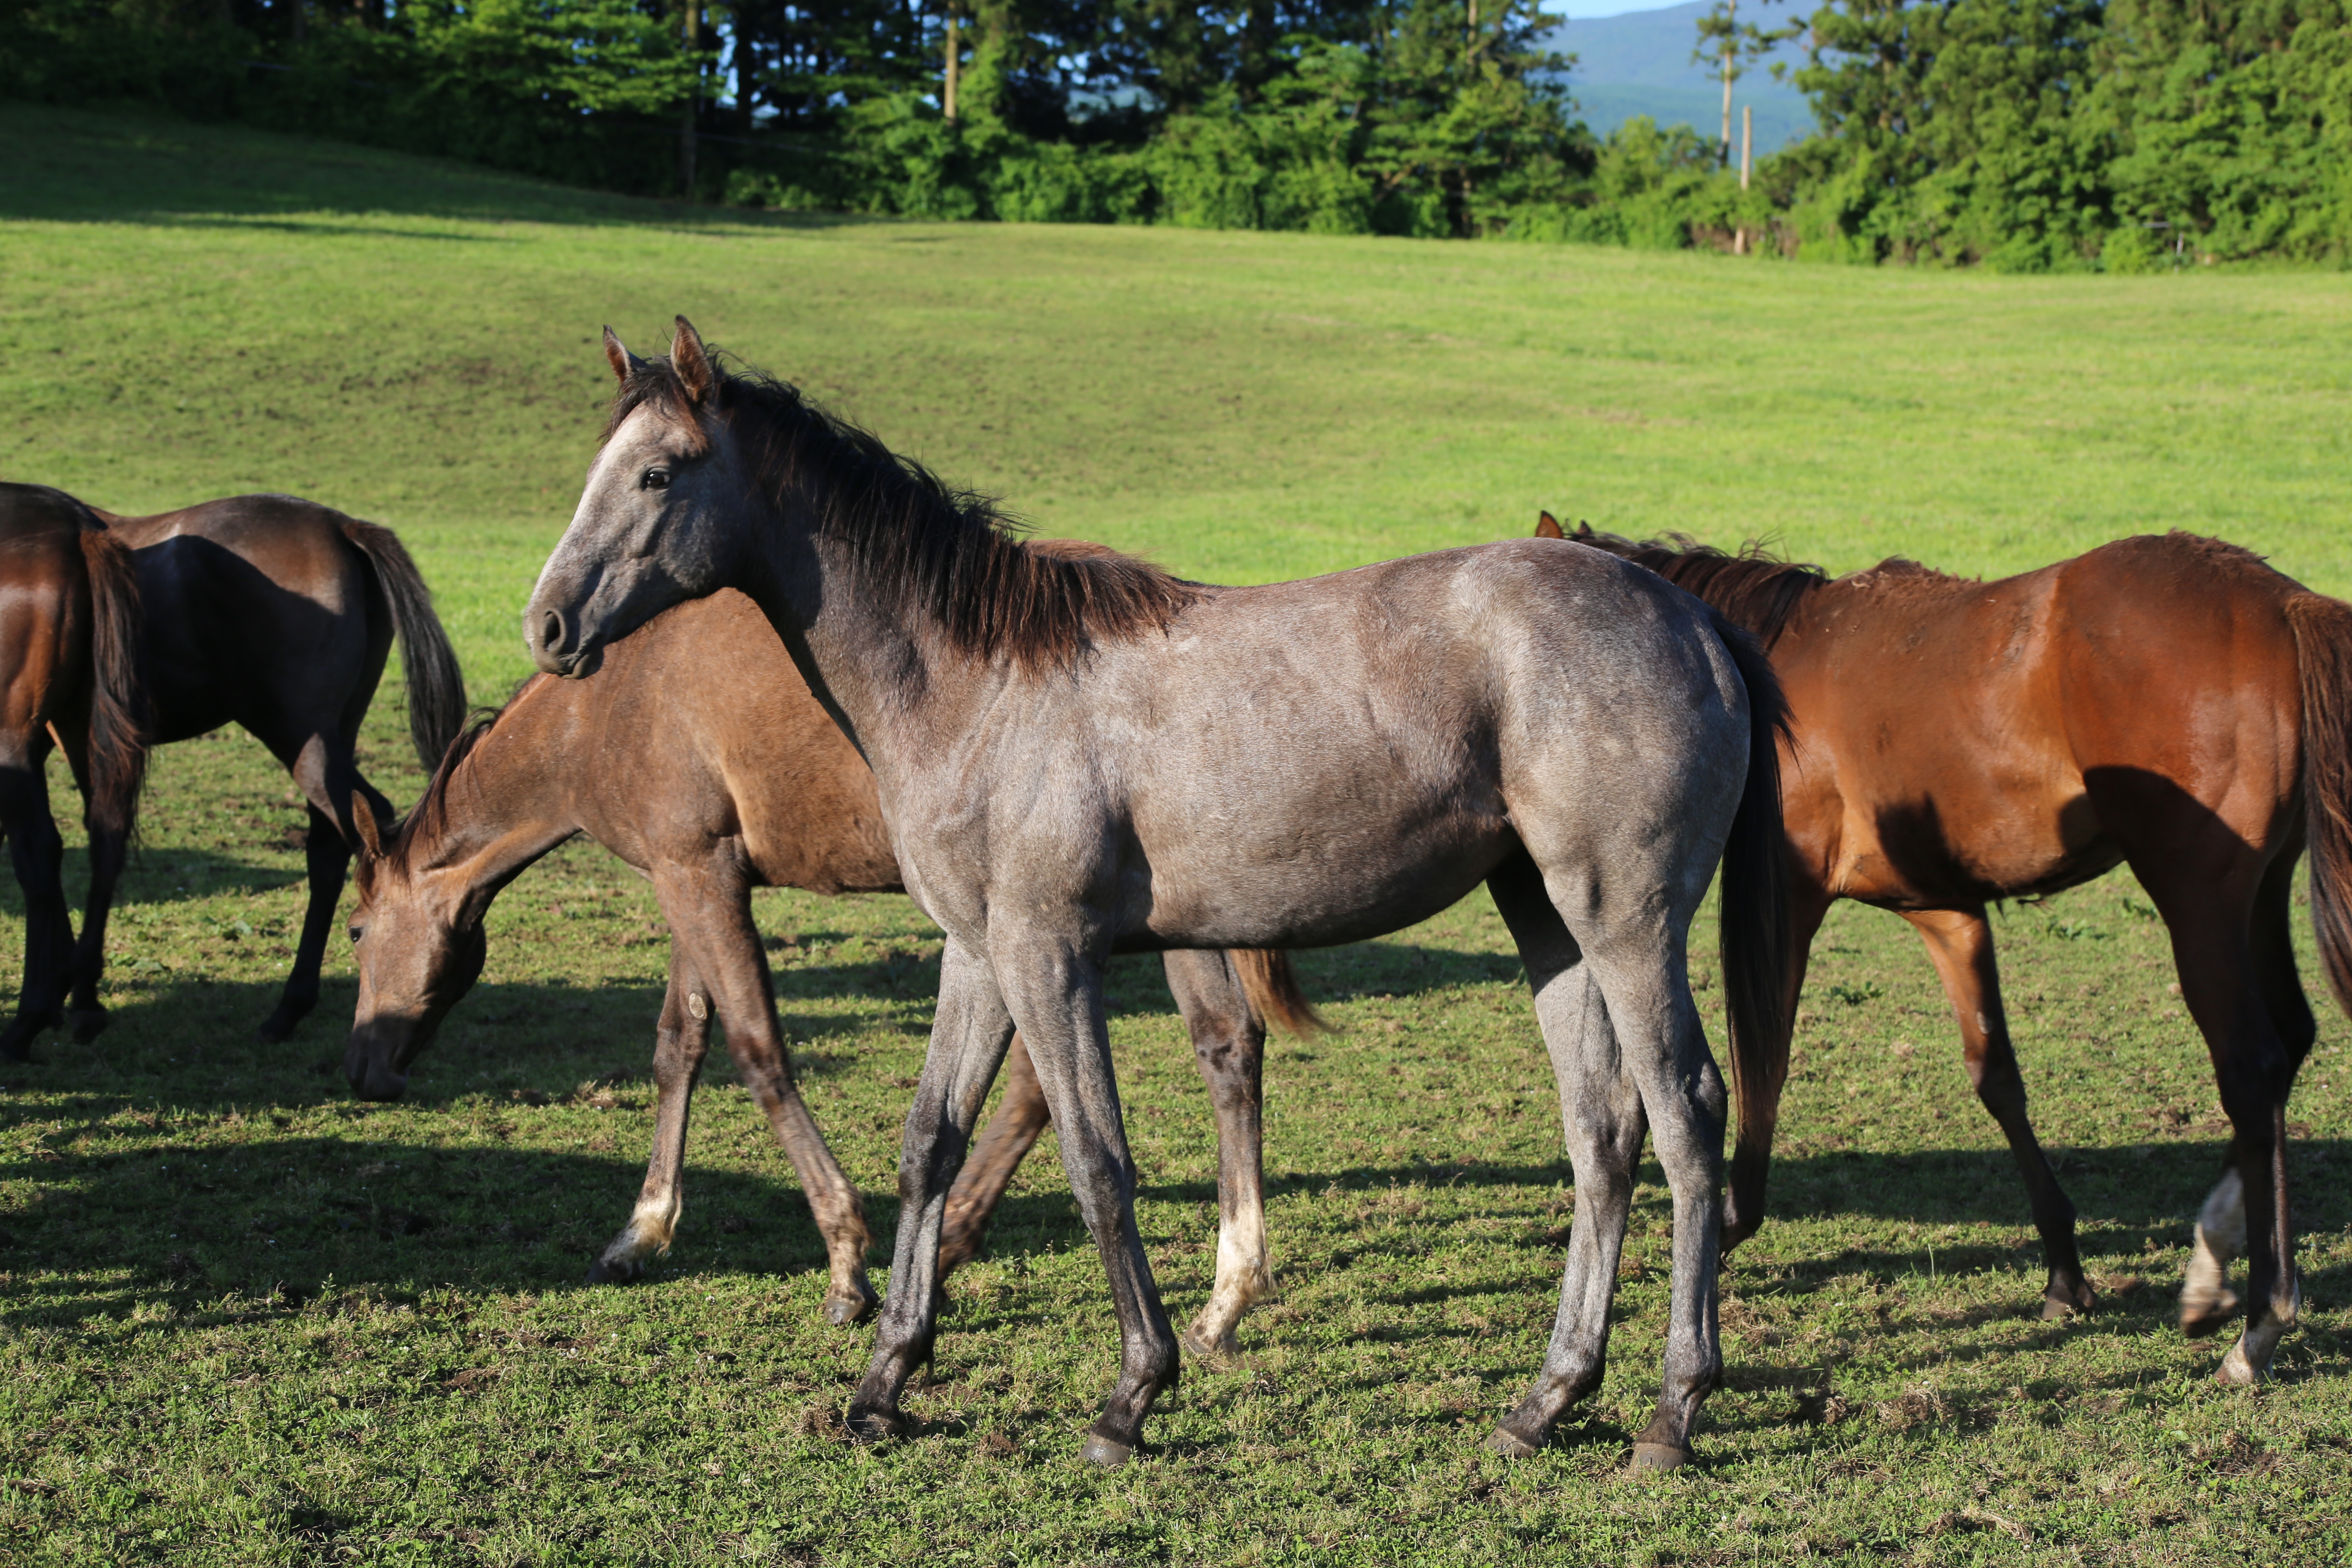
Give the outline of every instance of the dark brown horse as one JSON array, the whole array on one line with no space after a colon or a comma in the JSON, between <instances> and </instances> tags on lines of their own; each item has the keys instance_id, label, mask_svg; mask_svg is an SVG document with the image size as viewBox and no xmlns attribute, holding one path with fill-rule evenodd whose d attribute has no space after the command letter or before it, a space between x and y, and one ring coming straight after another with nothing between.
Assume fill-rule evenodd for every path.
<instances>
[{"instance_id":1,"label":"dark brown horse","mask_svg":"<svg viewBox=\"0 0 2352 1568\"><path fill-rule=\"evenodd\" d=\"M137 672L138 596L127 551L89 508L61 491L34 485L0 486L0 831L5 831L26 903L26 949L16 1015L0 1037L0 1056L23 1060L38 1034L64 1024L76 966L71 925L61 881L62 845L48 803L45 767L53 747L61 747L85 800L94 883L118 875L144 767Z\"/></svg>"},{"instance_id":2,"label":"dark brown horse","mask_svg":"<svg viewBox=\"0 0 2352 1568\"><path fill-rule=\"evenodd\" d=\"M364 811L353 931L362 987L345 1068L355 1093L380 1100L404 1092L406 1068L478 974L484 956L483 914L498 892L534 860L581 832L649 876L672 931L669 984L656 1037L656 1131L647 1174L633 1217L591 1268L590 1282L628 1279L670 1244L679 1215L688 1111L714 1019L725 1025L729 1050L797 1171L831 1257L826 1314L838 1323L864 1316L875 1299L863 1271L866 1233L856 1192L835 1163L795 1088L749 897L753 886L793 886L824 893L901 890L900 874L868 768L800 679L777 635L751 600L731 592L677 607L609 648L600 678L585 684L535 677L496 720L463 736L398 834L380 846ZM1265 1017L1302 1032L1317 1023L1281 952L1171 952L1165 966L1217 1110L1223 1214L1216 1290L1192 1331L1197 1348L1231 1346L1233 1321L1268 1288L1259 1162L1259 1065ZM1025 1052L1015 1044L1004 1100L956 1185L944 1249L949 1264L971 1256L1015 1165L1046 1124L1045 1102Z\"/></svg>"},{"instance_id":3,"label":"dark brown horse","mask_svg":"<svg viewBox=\"0 0 2352 1568\"><path fill-rule=\"evenodd\" d=\"M287 768L308 804L308 906L290 975L277 1008L258 1031L265 1040L284 1040L317 1003L320 968L352 855L353 799L362 799L380 825L394 819L389 802L358 773L353 748L396 633L403 646L411 737L422 763L430 771L464 723L463 679L420 574L393 531L312 502L274 494L225 499L152 517L104 516L110 533L131 547L141 605L147 738L157 744L190 738L234 721L248 731ZM75 1037L86 1039L105 1022L96 996L119 848L102 861L95 836L90 901L74 973Z\"/></svg>"},{"instance_id":4,"label":"dark brown horse","mask_svg":"<svg viewBox=\"0 0 2352 1568\"><path fill-rule=\"evenodd\" d=\"M1922 935L1960 1025L1969 1072L2022 1169L2050 1270L2045 1316L2093 1306L2075 1246L2074 1211L2035 1140L2004 1016L1986 905L1995 899L2045 896L2128 863L2169 928L2183 999L2205 1038L2234 1136L2227 1171L2202 1216L2181 1310L2185 1331L2212 1332L2235 1307L2222 1277L2238 1245L2249 1255L2251 1322L2220 1369L2225 1382L2258 1380L2298 1306L2284 1163L2287 1095L2316 1030L2291 952L2289 893L2297 856L2312 848L2312 904L2322 965L2337 1001L2352 1008L2352 605L2311 593L2237 546L2179 533L2122 540L2061 563L1995 583L1953 578L1899 559L1839 580L1749 551L1735 557L1680 541L1639 543L1580 528L1574 538L1657 571L1715 605L1765 642L1789 696L1795 723L1782 757L1793 929L1790 1000L1801 986L1808 946L1832 900L1846 897L1901 913ZM1758 1226L1789 1040L1783 1034L1753 1101L1741 1103L1727 1246ZM1560 535L1548 513L1538 534Z\"/></svg>"}]
</instances>

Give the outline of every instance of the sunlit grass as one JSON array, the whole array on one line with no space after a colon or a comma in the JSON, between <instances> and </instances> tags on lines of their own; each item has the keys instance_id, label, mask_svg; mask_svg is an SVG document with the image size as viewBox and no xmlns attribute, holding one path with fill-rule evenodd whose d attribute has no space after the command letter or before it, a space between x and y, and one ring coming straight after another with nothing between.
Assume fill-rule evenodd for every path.
<instances>
[{"instance_id":1,"label":"sunlit grass","mask_svg":"<svg viewBox=\"0 0 2352 1568\"><path fill-rule=\"evenodd\" d=\"M2005 980L2039 1130L2059 1156L2107 1310L2080 1323L2039 1322L2040 1257L2009 1154L1971 1096L1933 973L1900 921L1842 905L1817 944L1768 1226L1726 1277L1728 1385L1710 1402L1698 1468L1661 1480L1621 1468L1658 1375L1669 1208L1654 1167L1638 1198L1608 1384L1544 1456L1506 1467L1476 1443L1539 1363L1572 1205L1550 1080L1509 944L1484 895L1390 941L1300 957L1308 987L1343 1033L1274 1049L1267 1068L1270 1226L1284 1298L1245 1321L1239 1365L1189 1368L1137 1466L1103 1476L1075 1460L1117 1353L1101 1275L1047 1144L1011 1193L990 1255L961 1277L914 1439L866 1450L832 1427L871 1337L822 1322L823 1252L785 1163L718 1057L698 1105L679 1245L641 1288L581 1289L589 1256L626 1217L651 1131L646 1062L666 954L649 889L593 846L569 846L505 894L490 916L490 967L395 1107L352 1104L336 1070L354 985L337 950L320 1011L291 1046L257 1044L300 918L299 807L269 759L236 732L161 752L114 936L110 1032L0 1076L0 1551L22 1561L941 1562L2336 1562L2346 1555L2352 1093L2335 1013L2293 1102L2306 1314L2265 1391L2229 1393L2169 1324L2189 1223L2226 1140L2201 1047L2172 993L2163 932L2126 877L2000 916ZM2345 295L2326 277L2021 279L1762 268L1614 252L1221 235L776 222L591 197L341 147L0 108L0 477L58 483L121 510L257 487L300 491L397 526L425 563L481 700L524 670L514 619L596 439L604 321L650 350L674 310L967 482L996 488L1043 530L1145 548L1188 574L1261 580L1527 530L1538 505L1622 531L1758 534L1841 568L1899 551L1958 571L2004 571L2145 527L2189 526L2263 547L2315 585L2347 592ZM758 898L810 1100L887 1237L898 1131L937 983L938 938L902 898ZM1213 1267L1214 1154L1205 1101L1156 965L1121 960L1111 999L1148 1246L1174 1312L1198 1307ZM362 764L400 803L419 790L393 683L376 707ZM0 956L22 951L14 882L0 877Z\"/></svg>"}]
</instances>

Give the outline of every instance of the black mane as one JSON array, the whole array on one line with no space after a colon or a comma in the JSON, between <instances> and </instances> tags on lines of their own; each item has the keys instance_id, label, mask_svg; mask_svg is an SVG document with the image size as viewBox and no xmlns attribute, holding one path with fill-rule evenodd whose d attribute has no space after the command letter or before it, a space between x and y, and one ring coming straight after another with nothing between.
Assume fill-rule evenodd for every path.
<instances>
[{"instance_id":1,"label":"black mane","mask_svg":"<svg viewBox=\"0 0 2352 1568\"><path fill-rule=\"evenodd\" d=\"M1662 540L1634 541L1581 525L1567 538L1596 547L1656 573L1708 603L1752 636L1768 653L1804 596L1831 580L1818 566L1780 560L1768 552L1759 542L1749 542L1735 554L1698 543L1684 534L1669 534Z\"/></svg>"},{"instance_id":2,"label":"black mane","mask_svg":"<svg viewBox=\"0 0 2352 1568\"><path fill-rule=\"evenodd\" d=\"M758 482L774 502L795 499L816 513L819 534L848 545L867 590L938 627L956 650L984 660L1002 654L1020 664L1049 667L1070 662L1097 643L1162 629L1200 591L1142 561L1110 552L1050 552L1021 539L1019 525L986 497L951 488L922 465L894 454L876 437L817 406L789 384L730 368L719 379L715 402L744 445ZM652 403L669 416L692 418L692 401L668 358L639 361L620 388L607 428L607 439L636 408Z\"/></svg>"}]
</instances>

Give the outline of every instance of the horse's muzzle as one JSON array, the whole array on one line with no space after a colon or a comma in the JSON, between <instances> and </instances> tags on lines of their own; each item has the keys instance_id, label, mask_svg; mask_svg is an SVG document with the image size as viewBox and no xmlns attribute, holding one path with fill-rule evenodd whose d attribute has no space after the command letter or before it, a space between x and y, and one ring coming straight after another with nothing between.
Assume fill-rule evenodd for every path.
<instances>
[{"instance_id":1,"label":"horse's muzzle","mask_svg":"<svg viewBox=\"0 0 2352 1568\"><path fill-rule=\"evenodd\" d=\"M390 1052L379 1047L371 1037L372 1030L355 1029L346 1051L345 1076L355 1097L367 1101L394 1101L404 1097L408 1077L391 1064Z\"/></svg>"}]
</instances>

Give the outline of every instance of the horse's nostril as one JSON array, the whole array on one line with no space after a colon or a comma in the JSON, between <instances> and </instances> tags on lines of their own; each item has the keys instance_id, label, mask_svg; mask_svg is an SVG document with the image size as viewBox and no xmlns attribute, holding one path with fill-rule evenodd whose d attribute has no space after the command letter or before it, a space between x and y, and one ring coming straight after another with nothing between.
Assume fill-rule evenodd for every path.
<instances>
[{"instance_id":1,"label":"horse's nostril","mask_svg":"<svg viewBox=\"0 0 2352 1568\"><path fill-rule=\"evenodd\" d=\"M558 646L562 637L562 623L559 613L551 610L545 615L542 630L542 646L551 651Z\"/></svg>"}]
</instances>

